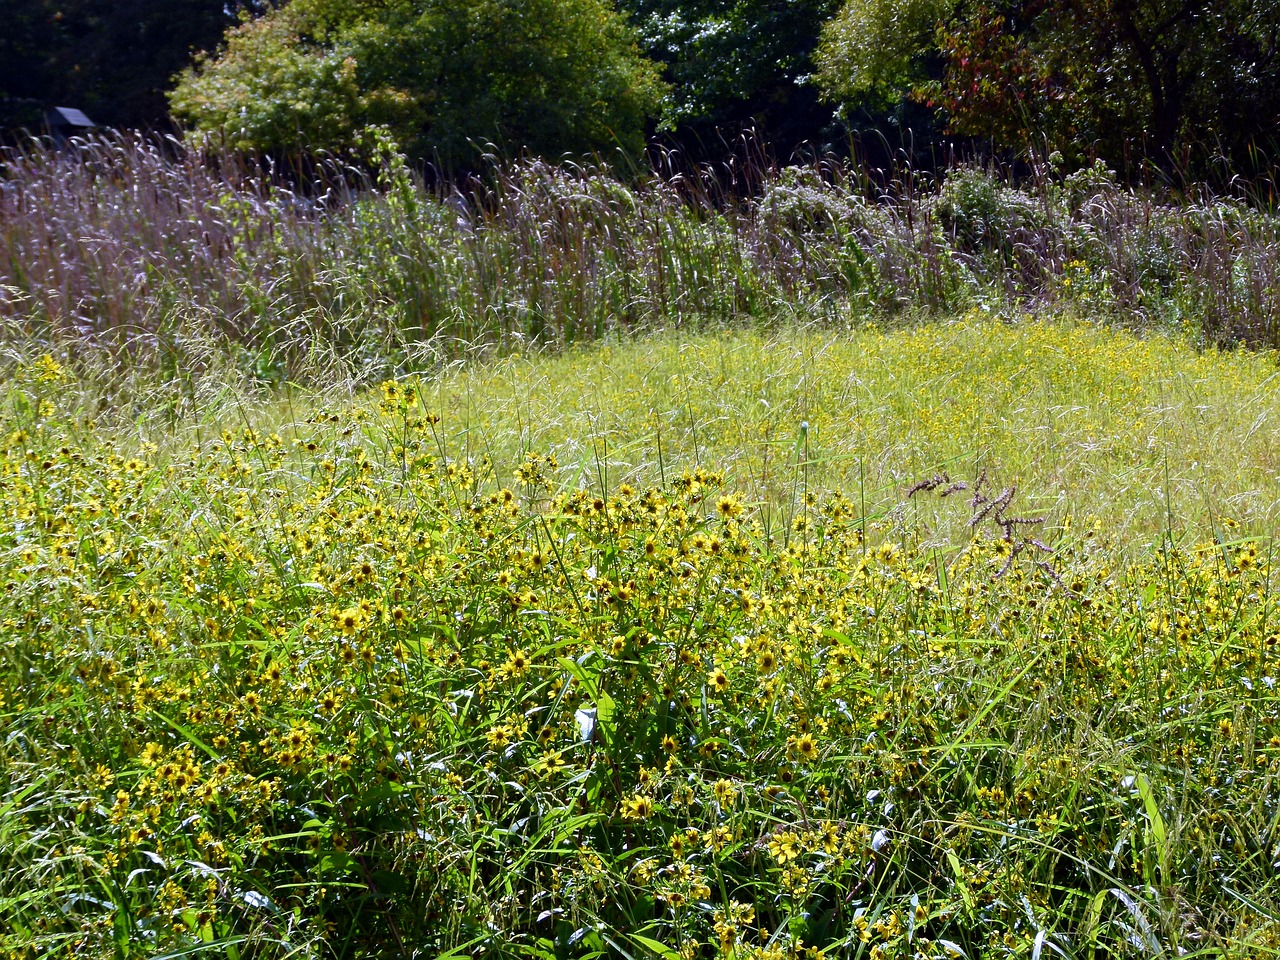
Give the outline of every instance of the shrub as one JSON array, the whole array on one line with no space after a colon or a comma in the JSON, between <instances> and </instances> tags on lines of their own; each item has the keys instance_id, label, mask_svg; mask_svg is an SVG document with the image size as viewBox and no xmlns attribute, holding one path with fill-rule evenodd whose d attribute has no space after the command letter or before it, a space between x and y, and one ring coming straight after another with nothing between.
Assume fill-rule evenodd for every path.
<instances>
[{"instance_id":1,"label":"shrub","mask_svg":"<svg viewBox=\"0 0 1280 960\"><path fill-rule=\"evenodd\" d=\"M1000 182L992 172L976 166L962 166L950 172L942 183L937 202L936 211L942 226L955 238L963 250L976 251L984 249L1008 251L1020 234L1044 226L1044 211L1031 196L1021 190Z\"/></svg>"}]
</instances>

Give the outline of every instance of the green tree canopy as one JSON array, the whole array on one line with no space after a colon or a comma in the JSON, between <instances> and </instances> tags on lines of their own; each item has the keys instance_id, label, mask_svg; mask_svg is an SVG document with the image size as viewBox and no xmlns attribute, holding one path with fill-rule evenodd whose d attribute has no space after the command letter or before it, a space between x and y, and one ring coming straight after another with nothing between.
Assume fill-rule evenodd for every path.
<instances>
[{"instance_id":1,"label":"green tree canopy","mask_svg":"<svg viewBox=\"0 0 1280 960\"><path fill-rule=\"evenodd\" d=\"M846 0L835 17L825 26L817 58L817 80L829 99L848 104L871 104L883 106L916 89L927 77L926 60L934 45L934 37L938 24L947 18L953 0Z\"/></svg>"},{"instance_id":2,"label":"green tree canopy","mask_svg":"<svg viewBox=\"0 0 1280 960\"><path fill-rule=\"evenodd\" d=\"M826 27L817 57L819 84L830 99L846 104L906 95L941 109L955 132L990 137L1000 146L1017 148L1044 142L1063 150L1087 146L1113 156L1134 143L1163 162L1172 162L1189 142L1241 156L1253 140L1274 137L1280 120L1280 0L846 0L840 12Z\"/></svg>"},{"instance_id":3,"label":"green tree canopy","mask_svg":"<svg viewBox=\"0 0 1280 960\"><path fill-rule=\"evenodd\" d=\"M641 34L645 51L666 68L666 75L673 85L664 119L674 127L699 126L751 121L769 132L802 125L801 139L815 135L823 120L830 120L830 107L815 111L816 98L807 80L813 69L812 57L824 22L839 8L839 0L618 0L619 8L628 14Z\"/></svg>"},{"instance_id":4,"label":"green tree canopy","mask_svg":"<svg viewBox=\"0 0 1280 960\"><path fill-rule=\"evenodd\" d=\"M632 30L606 0L297 0L231 30L219 55L202 59L183 74L170 99L174 114L198 131L245 150L333 149L353 145L368 124L384 125L412 152L453 164L473 161L478 144L554 156L566 152L579 155L621 147L632 152L642 150L645 122L659 111L664 90L656 66L641 56Z\"/></svg>"}]
</instances>

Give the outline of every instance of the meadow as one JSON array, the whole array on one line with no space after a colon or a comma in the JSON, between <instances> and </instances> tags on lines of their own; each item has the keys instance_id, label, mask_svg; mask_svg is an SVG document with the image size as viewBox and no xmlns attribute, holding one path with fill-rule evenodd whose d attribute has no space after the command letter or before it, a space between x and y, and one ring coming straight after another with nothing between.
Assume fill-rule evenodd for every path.
<instances>
[{"instance_id":1,"label":"meadow","mask_svg":"<svg viewBox=\"0 0 1280 960\"><path fill-rule=\"evenodd\" d=\"M465 239L470 261L390 256L406 270L449 269L456 304L485 290L510 307L540 275L557 324L532 332L526 314L477 309L419 337L329 276L353 356L317 355L318 332L285 326L274 346L258 338L312 295L214 308L211 291L250 296L213 268L219 243L191 243L213 259L182 274L160 247L183 237L178 220L144 252L154 272L127 290L85 266L85 220L127 209L65 200L73 228L46 214L5 219L8 332L0 473L0 952L5 956L888 958L1258 957L1280 954L1280 730L1271 538L1279 505L1280 381L1259 306L1229 336L1191 291L1221 290L1186 263L1127 310L1108 267L1068 257L1029 287L997 243L901 258L925 275L932 256L970 278L923 314L808 281L785 289L766 261L739 261L761 300L738 317L690 309L687 324L664 323L655 266L628 268L641 296L633 323L574 324L608 285L591 286L554 247L484 259L528 207L475 207L499 226L453 222L430 235L386 232L385 246ZM1230 288L1267 305L1267 216L1242 210L1234 239L1255 257ZM810 229L813 257L777 256L778 269L881 262L821 246L852 221ZM391 212L438 201L394 177L390 189L351 202ZM683 304L714 304L732 285L717 273L672 283ZM173 293L183 275L231 329L199 324L200 297ZM287 247L293 206L253 235ZM23 243L52 225L64 231L40 262ZM118 191L148 159L100 183ZM370 253L354 243L329 249L349 262Z\"/></svg>"}]
</instances>

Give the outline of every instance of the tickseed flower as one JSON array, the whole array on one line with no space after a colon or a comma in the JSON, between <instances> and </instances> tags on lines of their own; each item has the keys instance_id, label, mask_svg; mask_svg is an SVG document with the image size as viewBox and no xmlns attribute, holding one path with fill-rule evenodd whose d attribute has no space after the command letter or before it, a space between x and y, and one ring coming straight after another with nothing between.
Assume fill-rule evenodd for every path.
<instances>
[{"instance_id":1,"label":"tickseed flower","mask_svg":"<svg viewBox=\"0 0 1280 960\"><path fill-rule=\"evenodd\" d=\"M163 754L163 747L158 743L153 741L147 743L144 748L140 757L141 762L146 766L154 766Z\"/></svg>"},{"instance_id":2,"label":"tickseed flower","mask_svg":"<svg viewBox=\"0 0 1280 960\"><path fill-rule=\"evenodd\" d=\"M796 897L802 897L806 895L810 886L810 874L798 865L792 864L784 869L781 879L782 888Z\"/></svg>"},{"instance_id":3,"label":"tickseed flower","mask_svg":"<svg viewBox=\"0 0 1280 960\"><path fill-rule=\"evenodd\" d=\"M727 520L737 518L742 514L743 510L741 503L734 497L730 495L719 497L717 504L717 511L721 517Z\"/></svg>"},{"instance_id":4,"label":"tickseed flower","mask_svg":"<svg viewBox=\"0 0 1280 960\"><path fill-rule=\"evenodd\" d=\"M545 751L535 766L535 770L540 774L548 777L553 776L560 771L565 768L566 764L560 753L556 751Z\"/></svg>"},{"instance_id":5,"label":"tickseed flower","mask_svg":"<svg viewBox=\"0 0 1280 960\"><path fill-rule=\"evenodd\" d=\"M719 779L713 786L713 792L718 802L723 806L727 806L733 803L737 796L737 791L732 782L726 779Z\"/></svg>"},{"instance_id":6,"label":"tickseed flower","mask_svg":"<svg viewBox=\"0 0 1280 960\"><path fill-rule=\"evenodd\" d=\"M55 382L65 377L65 369L49 354L44 354L35 361L32 365L38 380L43 383Z\"/></svg>"},{"instance_id":7,"label":"tickseed flower","mask_svg":"<svg viewBox=\"0 0 1280 960\"><path fill-rule=\"evenodd\" d=\"M624 820L646 820L654 813L654 805L651 798L641 795L636 795L624 800L622 806L622 815Z\"/></svg>"},{"instance_id":8,"label":"tickseed flower","mask_svg":"<svg viewBox=\"0 0 1280 960\"><path fill-rule=\"evenodd\" d=\"M527 651L521 649L511 652L506 659L503 670L508 676L517 677L524 675L529 669L531 665L531 660Z\"/></svg>"},{"instance_id":9,"label":"tickseed flower","mask_svg":"<svg viewBox=\"0 0 1280 960\"><path fill-rule=\"evenodd\" d=\"M337 627L344 636L353 636L360 630L363 624L363 613L358 606L344 609L335 615L335 623Z\"/></svg>"},{"instance_id":10,"label":"tickseed flower","mask_svg":"<svg viewBox=\"0 0 1280 960\"><path fill-rule=\"evenodd\" d=\"M657 868L657 860L650 858L638 862L632 870L631 875L634 882L640 885L648 884L652 880Z\"/></svg>"},{"instance_id":11,"label":"tickseed flower","mask_svg":"<svg viewBox=\"0 0 1280 960\"><path fill-rule=\"evenodd\" d=\"M678 860L684 856L686 843L685 836L681 833L675 833L670 837L668 842L673 858Z\"/></svg>"},{"instance_id":12,"label":"tickseed flower","mask_svg":"<svg viewBox=\"0 0 1280 960\"><path fill-rule=\"evenodd\" d=\"M717 852L721 851L733 840L733 834L729 827L722 824L711 827L703 836L705 850Z\"/></svg>"},{"instance_id":13,"label":"tickseed flower","mask_svg":"<svg viewBox=\"0 0 1280 960\"><path fill-rule=\"evenodd\" d=\"M737 939L754 920L755 915L753 907L735 900L730 902L728 909L717 909L713 914L713 928L720 940L722 947L727 948L734 943Z\"/></svg>"},{"instance_id":14,"label":"tickseed flower","mask_svg":"<svg viewBox=\"0 0 1280 960\"><path fill-rule=\"evenodd\" d=\"M817 742L811 734L805 733L794 739L794 752L802 761L807 763L816 760L818 753Z\"/></svg>"},{"instance_id":15,"label":"tickseed flower","mask_svg":"<svg viewBox=\"0 0 1280 960\"><path fill-rule=\"evenodd\" d=\"M788 830L784 830L772 835L767 844L769 853L780 866L797 859L801 851L799 837L795 832Z\"/></svg>"},{"instance_id":16,"label":"tickseed flower","mask_svg":"<svg viewBox=\"0 0 1280 960\"><path fill-rule=\"evenodd\" d=\"M489 728L486 734L486 738L491 749L498 750L503 749L511 743L512 733L509 727L504 724L497 724Z\"/></svg>"}]
</instances>

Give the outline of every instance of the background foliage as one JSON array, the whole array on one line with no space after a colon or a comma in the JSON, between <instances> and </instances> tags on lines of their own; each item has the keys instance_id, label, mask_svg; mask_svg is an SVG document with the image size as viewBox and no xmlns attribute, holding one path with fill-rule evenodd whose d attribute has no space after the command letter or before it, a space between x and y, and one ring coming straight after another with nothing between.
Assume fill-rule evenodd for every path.
<instances>
[{"instance_id":1,"label":"background foliage","mask_svg":"<svg viewBox=\"0 0 1280 960\"><path fill-rule=\"evenodd\" d=\"M1129 147L1168 166L1198 150L1221 151L1238 162L1246 159L1249 147L1273 137L1280 110L1280 55L1275 24L1280 21L1280 7L1272 0L1240 0L1213 6L1199 0L1016 0L1012 3L986 0L848 0L826 27L819 55L819 81L828 97L844 104L909 95L943 111L953 132L984 137L1005 150L1045 144L1071 153L1098 152L1114 161Z\"/></svg>"},{"instance_id":2,"label":"background foliage","mask_svg":"<svg viewBox=\"0 0 1280 960\"><path fill-rule=\"evenodd\" d=\"M322 0L144 3L139 0L14 0L0 36L0 127L39 126L44 106L80 106L102 125L165 127L168 111L199 133L245 149L293 152L335 150L360 142L366 126L385 125L414 158L473 168L485 145L549 157L623 148L637 158L655 131L693 159L720 159L742 149L738 135L747 128L778 157L842 142L847 133L872 157L902 146L918 163L934 154L1014 156L1060 150L1071 164L1102 158L1127 175L1145 162L1200 177L1221 166L1247 173L1266 168L1280 120L1279 0L925 0L734 0L491 0L470 4L454 0Z\"/></svg>"},{"instance_id":3,"label":"background foliage","mask_svg":"<svg viewBox=\"0 0 1280 960\"><path fill-rule=\"evenodd\" d=\"M642 150L645 119L657 111L662 92L656 69L642 57L626 24L604 0L482 0L400 0L386 4L351 0L296 0L288 5L234 29L219 57L203 59L184 75L170 98L176 116L240 149L291 151L349 146L359 142L361 129L371 123L382 124L419 156L438 157L448 164L471 160L490 142L507 151L527 149L537 154L584 153L621 147L635 154Z\"/></svg>"},{"instance_id":4,"label":"background foliage","mask_svg":"<svg viewBox=\"0 0 1280 960\"><path fill-rule=\"evenodd\" d=\"M839 0L795 0L785 3L751 0L726 3L710 0L619 0L619 8L627 13L640 32L646 54L664 67L664 76L673 86L661 119L670 129L711 142L717 129L749 125L783 153L803 141L822 140L832 120L830 110L819 103L816 90L808 81L821 24L835 12Z\"/></svg>"}]
</instances>

